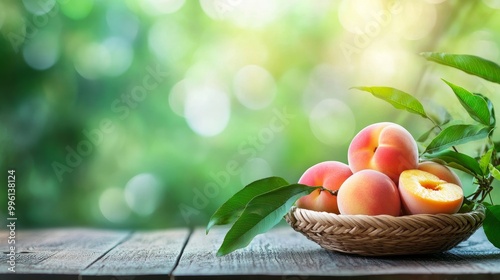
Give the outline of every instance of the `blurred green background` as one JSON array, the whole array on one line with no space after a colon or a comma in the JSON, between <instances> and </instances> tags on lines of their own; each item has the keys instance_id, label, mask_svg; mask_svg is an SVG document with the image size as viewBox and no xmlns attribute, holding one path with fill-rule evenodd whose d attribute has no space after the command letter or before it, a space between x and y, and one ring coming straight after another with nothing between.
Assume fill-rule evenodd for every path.
<instances>
[{"instance_id":1,"label":"blurred green background","mask_svg":"<svg viewBox=\"0 0 500 280\"><path fill-rule=\"evenodd\" d=\"M347 147L353 136L366 125L381 121L392 121L404 125L416 138L431 127L423 118L399 111L366 93L350 89L354 86L391 86L411 93L424 102L426 107L443 106L455 117L471 121L441 77L476 92L481 92L500 105L499 86L426 61L417 54L426 51L475 54L500 63L500 0L466 1L362 1L213 0L189 1L183 0L103 1L81 0L7 0L0 2L0 142L0 166L7 182L6 169L16 169L18 227L85 226L120 228L158 228L205 224L215 209L245 184L265 176L278 175L294 183L309 166L324 160L347 161ZM6 219L6 188L2 188L0 219ZM472 192L471 178L459 172L468 193ZM500 193L498 185L492 197L500 204Z\"/></svg>"}]
</instances>

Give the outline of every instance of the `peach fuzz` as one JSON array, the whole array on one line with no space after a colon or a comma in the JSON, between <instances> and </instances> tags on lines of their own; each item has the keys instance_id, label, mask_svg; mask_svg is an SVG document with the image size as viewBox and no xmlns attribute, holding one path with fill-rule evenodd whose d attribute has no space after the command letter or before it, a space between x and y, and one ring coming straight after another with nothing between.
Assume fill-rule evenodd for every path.
<instances>
[{"instance_id":1,"label":"peach fuzz","mask_svg":"<svg viewBox=\"0 0 500 280\"><path fill-rule=\"evenodd\" d=\"M416 169L418 165L418 150L417 143L409 132L404 128L398 124L387 122L383 122L370 125L361 130L352 140L348 149L348 162L351 169L354 173L366 169L371 169L379 171L387 175L392 179L394 183L398 183L400 173L409 169Z\"/></svg>"},{"instance_id":2,"label":"peach fuzz","mask_svg":"<svg viewBox=\"0 0 500 280\"><path fill-rule=\"evenodd\" d=\"M398 189L400 193L403 206L403 210L405 214L436 214L440 213L451 214L456 213L461 207L463 200L463 191L461 187L455 184L449 183L441 179L435 175L425 171L414 169L416 170L407 170L401 173Z\"/></svg>"},{"instance_id":3,"label":"peach fuzz","mask_svg":"<svg viewBox=\"0 0 500 280\"><path fill-rule=\"evenodd\" d=\"M455 184L461 187L462 187L462 184L459 177L458 178L457 174L450 169L448 167L438 163L430 161L420 162L417 169L428 172L435 175L446 182Z\"/></svg>"},{"instance_id":4,"label":"peach fuzz","mask_svg":"<svg viewBox=\"0 0 500 280\"><path fill-rule=\"evenodd\" d=\"M326 161L317 164L307 169L301 177L298 183L310 186L321 186L332 191L338 190L344 181L352 175L352 173L348 165L337 161ZM321 191L317 190L306 196L300 198L296 203L298 207L312 210L329 212L339 214L337 203L337 197L326 191Z\"/></svg>"},{"instance_id":5,"label":"peach fuzz","mask_svg":"<svg viewBox=\"0 0 500 280\"><path fill-rule=\"evenodd\" d=\"M341 214L350 215L362 214L367 215L386 215L399 216L401 212L401 205L400 196L396 185L388 176L378 171L372 170L362 170L354 174L345 181L340 188L337 196L338 206Z\"/></svg>"}]
</instances>

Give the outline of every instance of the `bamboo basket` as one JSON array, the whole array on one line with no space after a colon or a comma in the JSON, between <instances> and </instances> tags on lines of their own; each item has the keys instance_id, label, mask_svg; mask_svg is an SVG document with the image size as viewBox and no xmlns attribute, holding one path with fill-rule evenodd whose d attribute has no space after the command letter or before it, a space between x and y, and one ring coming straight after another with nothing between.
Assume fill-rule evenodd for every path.
<instances>
[{"instance_id":1,"label":"bamboo basket","mask_svg":"<svg viewBox=\"0 0 500 280\"><path fill-rule=\"evenodd\" d=\"M435 253L447 251L468 238L481 226L485 216L485 209L481 206L469 213L445 214L423 214L394 217L387 215L372 216L364 215L340 215L324 212L320 212L294 207L292 207L285 217L286 221L297 231L327 250L367 256L405 255Z\"/></svg>"}]
</instances>

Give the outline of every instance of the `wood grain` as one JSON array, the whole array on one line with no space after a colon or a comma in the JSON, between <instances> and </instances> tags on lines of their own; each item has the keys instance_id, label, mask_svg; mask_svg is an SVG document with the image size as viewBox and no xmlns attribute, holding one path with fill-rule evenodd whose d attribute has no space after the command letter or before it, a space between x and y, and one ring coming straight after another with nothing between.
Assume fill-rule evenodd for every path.
<instances>
[{"instance_id":1,"label":"wood grain","mask_svg":"<svg viewBox=\"0 0 500 280\"><path fill-rule=\"evenodd\" d=\"M172 230L150 231L137 232L133 233L128 239L118 245L82 272L82 279L91 279L97 276L106 279L119 279L123 280L130 279L166 279L170 275L176 264L187 239L190 233L188 229L176 229Z\"/></svg>"},{"instance_id":2,"label":"wood grain","mask_svg":"<svg viewBox=\"0 0 500 280\"><path fill-rule=\"evenodd\" d=\"M0 233L0 240L6 241L0 243L0 251L4 252L0 256L0 262L5 269L0 270L0 279L54 279L56 274L58 279L77 279L80 272L117 244L127 236L128 232L87 229L51 229L49 230L32 230L18 231L16 234L16 262L15 273L8 272L6 266L8 250L7 237L8 233L4 231Z\"/></svg>"},{"instance_id":3,"label":"wood grain","mask_svg":"<svg viewBox=\"0 0 500 280\"><path fill-rule=\"evenodd\" d=\"M237 251L222 257L216 257L215 254L222 241L227 229L215 228L206 237L203 229L198 229L193 233L175 270L174 275L176 279L215 278L228 278L240 279L258 276L270 279L303 279L345 277L352 279L494 279L500 278L500 251L487 242L484 234L481 230L468 241L472 246L462 246L447 253L421 256L399 257L363 257L331 252L325 250L295 231L288 227L281 227L272 230L255 238L249 247ZM484 257L475 258L480 255Z\"/></svg>"},{"instance_id":4,"label":"wood grain","mask_svg":"<svg viewBox=\"0 0 500 280\"><path fill-rule=\"evenodd\" d=\"M249 246L222 257L216 257L215 254L228 228L214 228L207 236L204 229L197 229L191 235L189 229L179 229L135 232L88 229L59 229L18 231L16 239L17 253L16 268L17 274L7 273L6 264L8 248L6 231L0 231L1 264L0 279L103 279L122 280L155 279L252 279L258 277L264 279L323 279L327 278L372 279L500 279L500 250L492 246L487 240L481 228L472 237L450 251L439 254L396 257L363 257L331 252L323 249L289 227L285 226L276 228L255 238Z\"/></svg>"}]
</instances>

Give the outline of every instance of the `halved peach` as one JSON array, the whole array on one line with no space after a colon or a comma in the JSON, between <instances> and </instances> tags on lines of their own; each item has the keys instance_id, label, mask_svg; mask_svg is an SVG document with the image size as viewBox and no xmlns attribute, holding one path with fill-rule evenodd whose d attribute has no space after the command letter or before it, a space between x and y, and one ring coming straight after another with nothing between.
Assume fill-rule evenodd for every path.
<instances>
[{"instance_id":1,"label":"halved peach","mask_svg":"<svg viewBox=\"0 0 500 280\"><path fill-rule=\"evenodd\" d=\"M420 170L415 169L402 172L399 179L399 190L403 207L404 214L432 214L443 213L452 214L458 212L462 204L464 197L462 188L455 184L447 182L428 172Z\"/></svg>"},{"instance_id":2,"label":"halved peach","mask_svg":"<svg viewBox=\"0 0 500 280\"><path fill-rule=\"evenodd\" d=\"M452 183L462 187L462 184L458 175L446 166L435 162L429 161L420 162L417 169L425 171L435 175L441 179L449 183Z\"/></svg>"}]
</instances>

